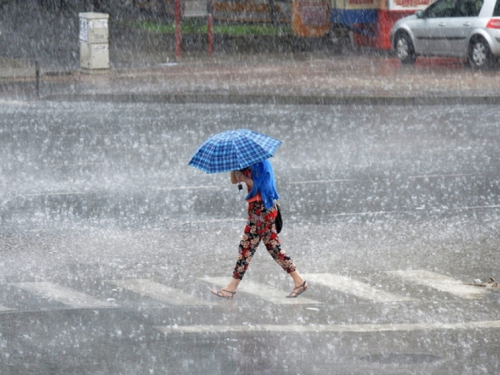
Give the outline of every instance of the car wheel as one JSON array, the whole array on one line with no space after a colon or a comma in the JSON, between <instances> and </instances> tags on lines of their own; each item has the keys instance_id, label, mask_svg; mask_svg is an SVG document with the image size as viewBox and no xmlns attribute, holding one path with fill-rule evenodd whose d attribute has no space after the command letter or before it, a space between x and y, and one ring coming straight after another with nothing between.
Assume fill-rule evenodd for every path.
<instances>
[{"instance_id":1,"label":"car wheel","mask_svg":"<svg viewBox=\"0 0 500 375\"><path fill-rule=\"evenodd\" d=\"M473 37L470 43L469 50L468 59L468 63L471 68L476 69L486 69L492 67L494 63L494 59L489 46L485 39L481 37Z\"/></svg>"},{"instance_id":2,"label":"car wheel","mask_svg":"<svg viewBox=\"0 0 500 375\"><path fill-rule=\"evenodd\" d=\"M416 61L416 57L413 44L408 34L403 32L401 32L396 35L395 42L395 48L397 56L402 64L412 64Z\"/></svg>"}]
</instances>

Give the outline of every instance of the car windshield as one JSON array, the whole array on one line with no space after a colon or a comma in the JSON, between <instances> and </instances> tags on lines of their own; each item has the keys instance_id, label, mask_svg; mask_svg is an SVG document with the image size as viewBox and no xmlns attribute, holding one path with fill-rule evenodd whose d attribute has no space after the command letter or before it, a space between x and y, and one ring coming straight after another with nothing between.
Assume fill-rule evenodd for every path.
<instances>
[{"instance_id":1,"label":"car windshield","mask_svg":"<svg viewBox=\"0 0 500 375\"><path fill-rule=\"evenodd\" d=\"M433 4L426 9L425 13L425 17L430 18L455 17L474 17L478 15L483 4L483 0L439 0Z\"/></svg>"}]
</instances>

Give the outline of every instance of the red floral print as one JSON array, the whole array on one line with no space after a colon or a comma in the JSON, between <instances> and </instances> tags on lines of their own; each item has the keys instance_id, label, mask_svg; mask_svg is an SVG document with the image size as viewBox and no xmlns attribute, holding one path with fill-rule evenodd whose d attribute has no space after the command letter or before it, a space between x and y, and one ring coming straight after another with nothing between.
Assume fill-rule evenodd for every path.
<instances>
[{"instance_id":1,"label":"red floral print","mask_svg":"<svg viewBox=\"0 0 500 375\"><path fill-rule=\"evenodd\" d=\"M279 238L276 230L275 221L277 214L277 209L275 205L269 210L265 209L263 202L259 201L249 203L248 210L248 220L241 240L239 246L239 253L233 274L233 278L242 280L261 240L264 243L268 252L279 266L288 273L295 272L295 265L289 256L281 246Z\"/></svg>"}]
</instances>

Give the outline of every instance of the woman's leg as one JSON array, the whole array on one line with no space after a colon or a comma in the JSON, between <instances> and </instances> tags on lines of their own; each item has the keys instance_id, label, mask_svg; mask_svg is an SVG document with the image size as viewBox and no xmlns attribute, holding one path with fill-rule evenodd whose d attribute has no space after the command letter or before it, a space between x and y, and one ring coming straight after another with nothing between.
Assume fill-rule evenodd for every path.
<instances>
[{"instance_id":1,"label":"woman's leg","mask_svg":"<svg viewBox=\"0 0 500 375\"><path fill-rule=\"evenodd\" d=\"M233 275L228 285L220 290L212 290L213 293L221 297L230 298L234 295L239 284L243 278L261 240L259 235L258 224L259 224L254 215L254 211L251 206L249 209L249 217L244 230L244 233L240 242L239 247L238 257L233 271Z\"/></svg>"},{"instance_id":2,"label":"woman's leg","mask_svg":"<svg viewBox=\"0 0 500 375\"><path fill-rule=\"evenodd\" d=\"M274 223L276 216L272 214L273 208L271 211L266 217L268 219L266 223L266 235L263 237L263 241L269 253L277 263L286 272L291 276L294 282L294 288L288 297L294 298L305 291L309 286L297 270L295 264L291 258L281 246L280 240Z\"/></svg>"},{"instance_id":3,"label":"woman's leg","mask_svg":"<svg viewBox=\"0 0 500 375\"><path fill-rule=\"evenodd\" d=\"M240 282L243 278L261 240L262 239L269 253L273 258L293 279L295 286L293 290L288 297L294 298L305 291L308 287L307 283L296 269L296 267L291 258L281 246L274 222L277 213L275 208L268 211L263 210L258 204L254 204L249 209L249 218L241 241L240 241L238 258L233 272L233 276L227 286L220 290L212 290L213 293L220 297L231 298L235 294Z\"/></svg>"},{"instance_id":4,"label":"woman's leg","mask_svg":"<svg viewBox=\"0 0 500 375\"><path fill-rule=\"evenodd\" d=\"M262 239L265 245L268 252L278 265L286 272L290 274L295 272L296 268L294 262L284 249L282 249L279 237L277 233L274 221L276 217L277 213L276 209L274 207L268 211L267 215L265 215L265 222L263 223L265 232Z\"/></svg>"},{"instance_id":5,"label":"woman's leg","mask_svg":"<svg viewBox=\"0 0 500 375\"><path fill-rule=\"evenodd\" d=\"M258 231L258 224L253 218L249 218L239 245L239 249L238 256L234 269L233 274L233 278L238 280L242 280L247 270L252 259L261 240Z\"/></svg>"}]
</instances>

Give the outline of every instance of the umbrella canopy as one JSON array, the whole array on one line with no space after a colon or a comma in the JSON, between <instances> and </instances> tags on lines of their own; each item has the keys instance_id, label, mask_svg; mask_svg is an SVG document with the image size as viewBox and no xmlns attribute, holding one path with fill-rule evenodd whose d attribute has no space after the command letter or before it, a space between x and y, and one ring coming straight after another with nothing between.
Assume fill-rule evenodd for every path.
<instances>
[{"instance_id":1,"label":"umbrella canopy","mask_svg":"<svg viewBox=\"0 0 500 375\"><path fill-rule=\"evenodd\" d=\"M216 173L242 169L256 163L272 157L277 148L282 142L266 135L245 129L227 131L213 135L200 146L193 156L189 164L208 173Z\"/></svg>"}]
</instances>

